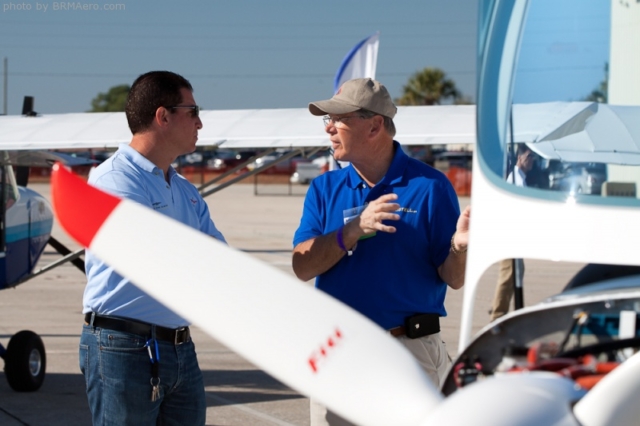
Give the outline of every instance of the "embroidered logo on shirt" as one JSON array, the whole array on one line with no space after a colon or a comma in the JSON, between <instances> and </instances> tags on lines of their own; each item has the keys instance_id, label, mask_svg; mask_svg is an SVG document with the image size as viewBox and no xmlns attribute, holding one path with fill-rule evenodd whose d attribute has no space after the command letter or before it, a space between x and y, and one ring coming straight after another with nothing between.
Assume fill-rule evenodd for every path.
<instances>
[{"instance_id":1,"label":"embroidered logo on shirt","mask_svg":"<svg viewBox=\"0 0 640 426\"><path fill-rule=\"evenodd\" d=\"M197 199L196 199L192 197L191 199L190 197L190 201L191 201L193 205L197 204Z\"/></svg>"},{"instance_id":2,"label":"embroidered logo on shirt","mask_svg":"<svg viewBox=\"0 0 640 426\"><path fill-rule=\"evenodd\" d=\"M417 210L414 210L409 207L401 207L397 209L398 212L411 213L417 213Z\"/></svg>"},{"instance_id":3,"label":"embroidered logo on shirt","mask_svg":"<svg viewBox=\"0 0 640 426\"><path fill-rule=\"evenodd\" d=\"M156 202L152 203L153 210L158 210L163 209L168 207L168 205L161 202Z\"/></svg>"}]
</instances>

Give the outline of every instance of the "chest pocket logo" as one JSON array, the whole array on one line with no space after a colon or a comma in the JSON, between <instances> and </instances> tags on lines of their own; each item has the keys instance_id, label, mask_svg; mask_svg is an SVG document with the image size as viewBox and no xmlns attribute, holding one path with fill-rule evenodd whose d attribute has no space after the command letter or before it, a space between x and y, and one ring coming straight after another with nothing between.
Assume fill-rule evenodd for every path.
<instances>
[{"instance_id":1,"label":"chest pocket logo","mask_svg":"<svg viewBox=\"0 0 640 426\"><path fill-rule=\"evenodd\" d=\"M397 212L410 213L417 213L417 210L412 209L409 207L401 207L397 209Z\"/></svg>"},{"instance_id":2,"label":"chest pocket logo","mask_svg":"<svg viewBox=\"0 0 640 426\"><path fill-rule=\"evenodd\" d=\"M167 204L163 204L163 202L153 202L152 205L153 209L157 211L157 210L161 210L167 208L168 206Z\"/></svg>"}]
</instances>

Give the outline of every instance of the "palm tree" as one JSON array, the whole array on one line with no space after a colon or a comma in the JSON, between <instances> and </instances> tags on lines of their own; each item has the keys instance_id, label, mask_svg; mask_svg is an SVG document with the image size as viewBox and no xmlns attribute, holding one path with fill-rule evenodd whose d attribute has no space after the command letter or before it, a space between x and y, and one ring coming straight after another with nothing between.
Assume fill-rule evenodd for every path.
<instances>
[{"instance_id":1,"label":"palm tree","mask_svg":"<svg viewBox=\"0 0 640 426\"><path fill-rule=\"evenodd\" d=\"M584 98L585 101L597 102L602 103L608 103L608 63L605 63L604 71L605 73L603 81L599 84L598 88L593 90L589 95Z\"/></svg>"},{"instance_id":2,"label":"palm tree","mask_svg":"<svg viewBox=\"0 0 640 426\"><path fill-rule=\"evenodd\" d=\"M456 87L453 80L446 78L445 72L438 68L427 67L422 70L415 73L403 87L403 93L401 97L395 100L398 105L433 105L440 104L441 100L451 98L454 102L461 98L461 94Z\"/></svg>"},{"instance_id":3,"label":"palm tree","mask_svg":"<svg viewBox=\"0 0 640 426\"><path fill-rule=\"evenodd\" d=\"M422 70L417 72L409 79L407 84L403 86L403 93L401 97L395 100L397 105L433 105L440 104L441 100L448 98L452 98L455 104L457 100L469 101L462 97L461 93L456 89L454 81L446 78L445 72L438 68L427 67ZM426 145L424 151L424 156L423 161L433 166L435 159L433 153L433 147L430 145Z\"/></svg>"}]
</instances>

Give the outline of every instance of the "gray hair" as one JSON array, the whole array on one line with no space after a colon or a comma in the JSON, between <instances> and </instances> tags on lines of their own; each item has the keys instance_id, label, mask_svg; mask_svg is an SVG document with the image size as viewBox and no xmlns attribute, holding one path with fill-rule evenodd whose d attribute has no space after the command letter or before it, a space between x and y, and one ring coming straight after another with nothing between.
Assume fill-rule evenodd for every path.
<instances>
[{"instance_id":1,"label":"gray hair","mask_svg":"<svg viewBox=\"0 0 640 426\"><path fill-rule=\"evenodd\" d=\"M384 118L383 124L385 129L389 135L393 138L396 134L396 130L395 125L392 118L380 115ZM361 109L356 112L361 115L363 118L368 119L380 114L364 109Z\"/></svg>"}]
</instances>

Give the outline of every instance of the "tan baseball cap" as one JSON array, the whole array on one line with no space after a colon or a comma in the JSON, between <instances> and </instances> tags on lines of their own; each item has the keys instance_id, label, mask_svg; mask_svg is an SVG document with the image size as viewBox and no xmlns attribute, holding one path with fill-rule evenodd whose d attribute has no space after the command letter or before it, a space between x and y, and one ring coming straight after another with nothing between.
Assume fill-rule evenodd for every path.
<instances>
[{"instance_id":1,"label":"tan baseball cap","mask_svg":"<svg viewBox=\"0 0 640 426\"><path fill-rule=\"evenodd\" d=\"M328 100L313 102L309 104L309 109L312 114L318 116L330 114L344 114L356 111L360 109L364 109L393 119L397 111L397 109L384 85L370 78L359 78L346 81L332 98Z\"/></svg>"}]
</instances>

